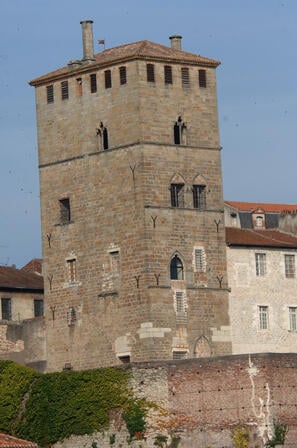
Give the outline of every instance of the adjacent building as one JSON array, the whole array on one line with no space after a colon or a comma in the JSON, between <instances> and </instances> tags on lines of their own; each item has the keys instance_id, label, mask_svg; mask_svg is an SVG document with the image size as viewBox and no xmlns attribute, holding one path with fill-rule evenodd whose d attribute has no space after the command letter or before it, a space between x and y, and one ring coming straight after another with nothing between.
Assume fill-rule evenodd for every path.
<instances>
[{"instance_id":1,"label":"adjacent building","mask_svg":"<svg viewBox=\"0 0 297 448\"><path fill-rule=\"evenodd\" d=\"M231 345L228 308L228 291L220 151L216 88L216 69L219 61L182 51L180 36L171 36L169 47L145 40L105 50L95 56L93 48L92 21L83 21L82 28L84 53L81 60L70 61L68 65L31 81L36 93L45 292L45 310L48 370L76 369L119 364L123 362L205 356L231 353Z\"/></svg>"}]
</instances>

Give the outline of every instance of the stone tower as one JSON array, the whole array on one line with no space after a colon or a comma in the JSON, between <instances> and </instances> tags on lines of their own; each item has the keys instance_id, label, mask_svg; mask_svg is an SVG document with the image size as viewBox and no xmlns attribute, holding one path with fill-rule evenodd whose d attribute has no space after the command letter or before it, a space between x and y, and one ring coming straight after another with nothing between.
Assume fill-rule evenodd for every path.
<instances>
[{"instance_id":1,"label":"stone tower","mask_svg":"<svg viewBox=\"0 0 297 448\"><path fill-rule=\"evenodd\" d=\"M66 368L82 369L131 362L217 355L231 352L228 311L228 293L223 215L222 183L217 110L215 69L219 65L218 61L181 51L181 36L172 36L170 48L145 40L105 50L94 56L91 20L82 23L83 45L83 59L69 62L67 66L31 81L36 93L45 291L48 371Z\"/></svg>"}]
</instances>

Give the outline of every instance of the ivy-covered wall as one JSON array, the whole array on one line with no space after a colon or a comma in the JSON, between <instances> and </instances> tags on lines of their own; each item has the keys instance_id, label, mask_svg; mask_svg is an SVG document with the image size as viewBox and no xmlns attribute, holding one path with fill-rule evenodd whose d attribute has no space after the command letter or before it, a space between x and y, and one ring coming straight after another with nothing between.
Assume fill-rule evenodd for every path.
<instances>
[{"instance_id":1,"label":"ivy-covered wall","mask_svg":"<svg viewBox=\"0 0 297 448\"><path fill-rule=\"evenodd\" d=\"M57 373L41 374L10 361L0 361L0 431L6 432L28 440L32 440L43 446L51 444L73 435L91 434L96 431L108 429L109 425L109 417L112 410L121 409L123 418L126 422L131 439L136 435L141 434L145 428L145 418L146 409L145 400L140 400L134 397L129 386L130 373L124 370L115 368L109 368L75 372L67 371Z\"/></svg>"}]
</instances>

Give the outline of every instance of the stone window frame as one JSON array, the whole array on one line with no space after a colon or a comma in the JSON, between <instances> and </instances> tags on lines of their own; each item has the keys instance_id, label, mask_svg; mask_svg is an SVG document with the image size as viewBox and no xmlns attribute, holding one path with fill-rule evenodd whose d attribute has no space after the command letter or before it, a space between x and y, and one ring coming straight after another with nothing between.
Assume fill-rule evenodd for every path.
<instances>
[{"instance_id":1,"label":"stone window frame","mask_svg":"<svg viewBox=\"0 0 297 448\"><path fill-rule=\"evenodd\" d=\"M115 277L119 277L120 275L121 270L120 267L121 262L120 257L120 249L117 247L113 248L108 250L108 251L110 258L110 266L112 274Z\"/></svg>"},{"instance_id":2,"label":"stone window frame","mask_svg":"<svg viewBox=\"0 0 297 448\"><path fill-rule=\"evenodd\" d=\"M178 281L186 279L185 278L185 268L184 263L181 257L178 253L175 253L171 258L169 267L170 273L170 280Z\"/></svg>"},{"instance_id":3,"label":"stone window frame","mask_svg":"<svg viewBox=\"0 0 297 448\"><path fill-rule=\"evenodd\" d=\"M256 276L259 277L265 277L267 273L267 257L265 252L255 252L255 268Z\"/></svg>"},{"instance_id":4,"label":"stone window frame","mask_svg":"<svg viewBox=\"0 0 297 448\"><path fill-rule=\"evenodd\" d=\"M288 323L288 327L289 331L293 332L297 332L297 305L293 306L294 305L290 305L288 308L288 318L289 322Z\"/></svg>"},{"instance_id":5,"label":"stone window frame","mask_svg":"<svg viewBox=\"0 0 297 448\"><path fill-rule=\"evenodd\" d=\"M174 360L178 360L187 359L189 354L189 352L188 350L174 349L172 351L172 359Z\"/></svg>"},{"instance_id":6,"label":"stone window frame","mask_svg":"<svg viewBox=\"0 0 297 448\"><path fill-rule=\"evenodd\" d=\"M75 256L71 256L66 258L67 276L69 285L70 284L76 284L77 282L77 257Z\"/></svg>"},{"instance_id":7,"label":"stone window frame","mask_svg":"<svg viewBox=\"0 0 297 448\"><path fill-rule=\"evenodd\" d=\"M194 246L193 253L193 266L194 272L206 272L206 255L205 248L202 246ZM199 253L199 258L197 258L197 257ZM198 260L198 264L197 262Z\"/></svg>"},{"instance_id":8,"label":"stone window frame","mask_svg":"<svg viewBox=\"0 0 297 448\"><path fill-rule=\"evenodd\" d=\"M284 261L285 277L288 278L295 278L296 273L295 260L295 254L284 254Z\"/></svg>"},{"instance_id":9,"label":"stone window frame","mask_svg":"<svg viewBox=\"0 0 297 448\"><path fill-rule=\"evenodd\" d=\"M259 317L258 324L258 329L261 331L265 331L269 330L269 306L267 305L258 305L258 319Z\"/></svg>"}]
</instances>

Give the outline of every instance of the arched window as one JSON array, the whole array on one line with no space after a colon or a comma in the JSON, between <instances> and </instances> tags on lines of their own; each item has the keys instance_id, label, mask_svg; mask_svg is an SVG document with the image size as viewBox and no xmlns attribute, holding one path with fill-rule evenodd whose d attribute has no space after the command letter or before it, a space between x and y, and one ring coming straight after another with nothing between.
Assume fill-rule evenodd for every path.
<instances>
[{"instance_id":1,"label":"arched window","mask_svg":"<svg viewBox=\"0 0 297 448\"><path fill-rule=\"evenodd\" d=\"M183 264L180 258L176 255L172 258L170 265L170 279L173 280L183 280L184 276L183 270L184 272Z\"/></svg>"},{"instance_id":2,"label":"arched window","mask_svg":"<svg viewBox=\"0 0 297 448\"><path fill-rule=\"evenodd\" d=\"M170 194L171 206L179 208L184 207L184 190L185 182L184 180L180 174L176 173L172 178L171 180L170 187Z\"/></svg>"},{"instance_id":3,"label":"arched window","mask_svg":"<svg viewBox=\"0 0 297 448\"><path fill-rule=\"evenodd\" d=\"M194 180L192 188L193 196L193 207L200 210L204 210L206 207L206 183L204 178L200 175L194 179Z\"/></svg>"}]
</instances>

